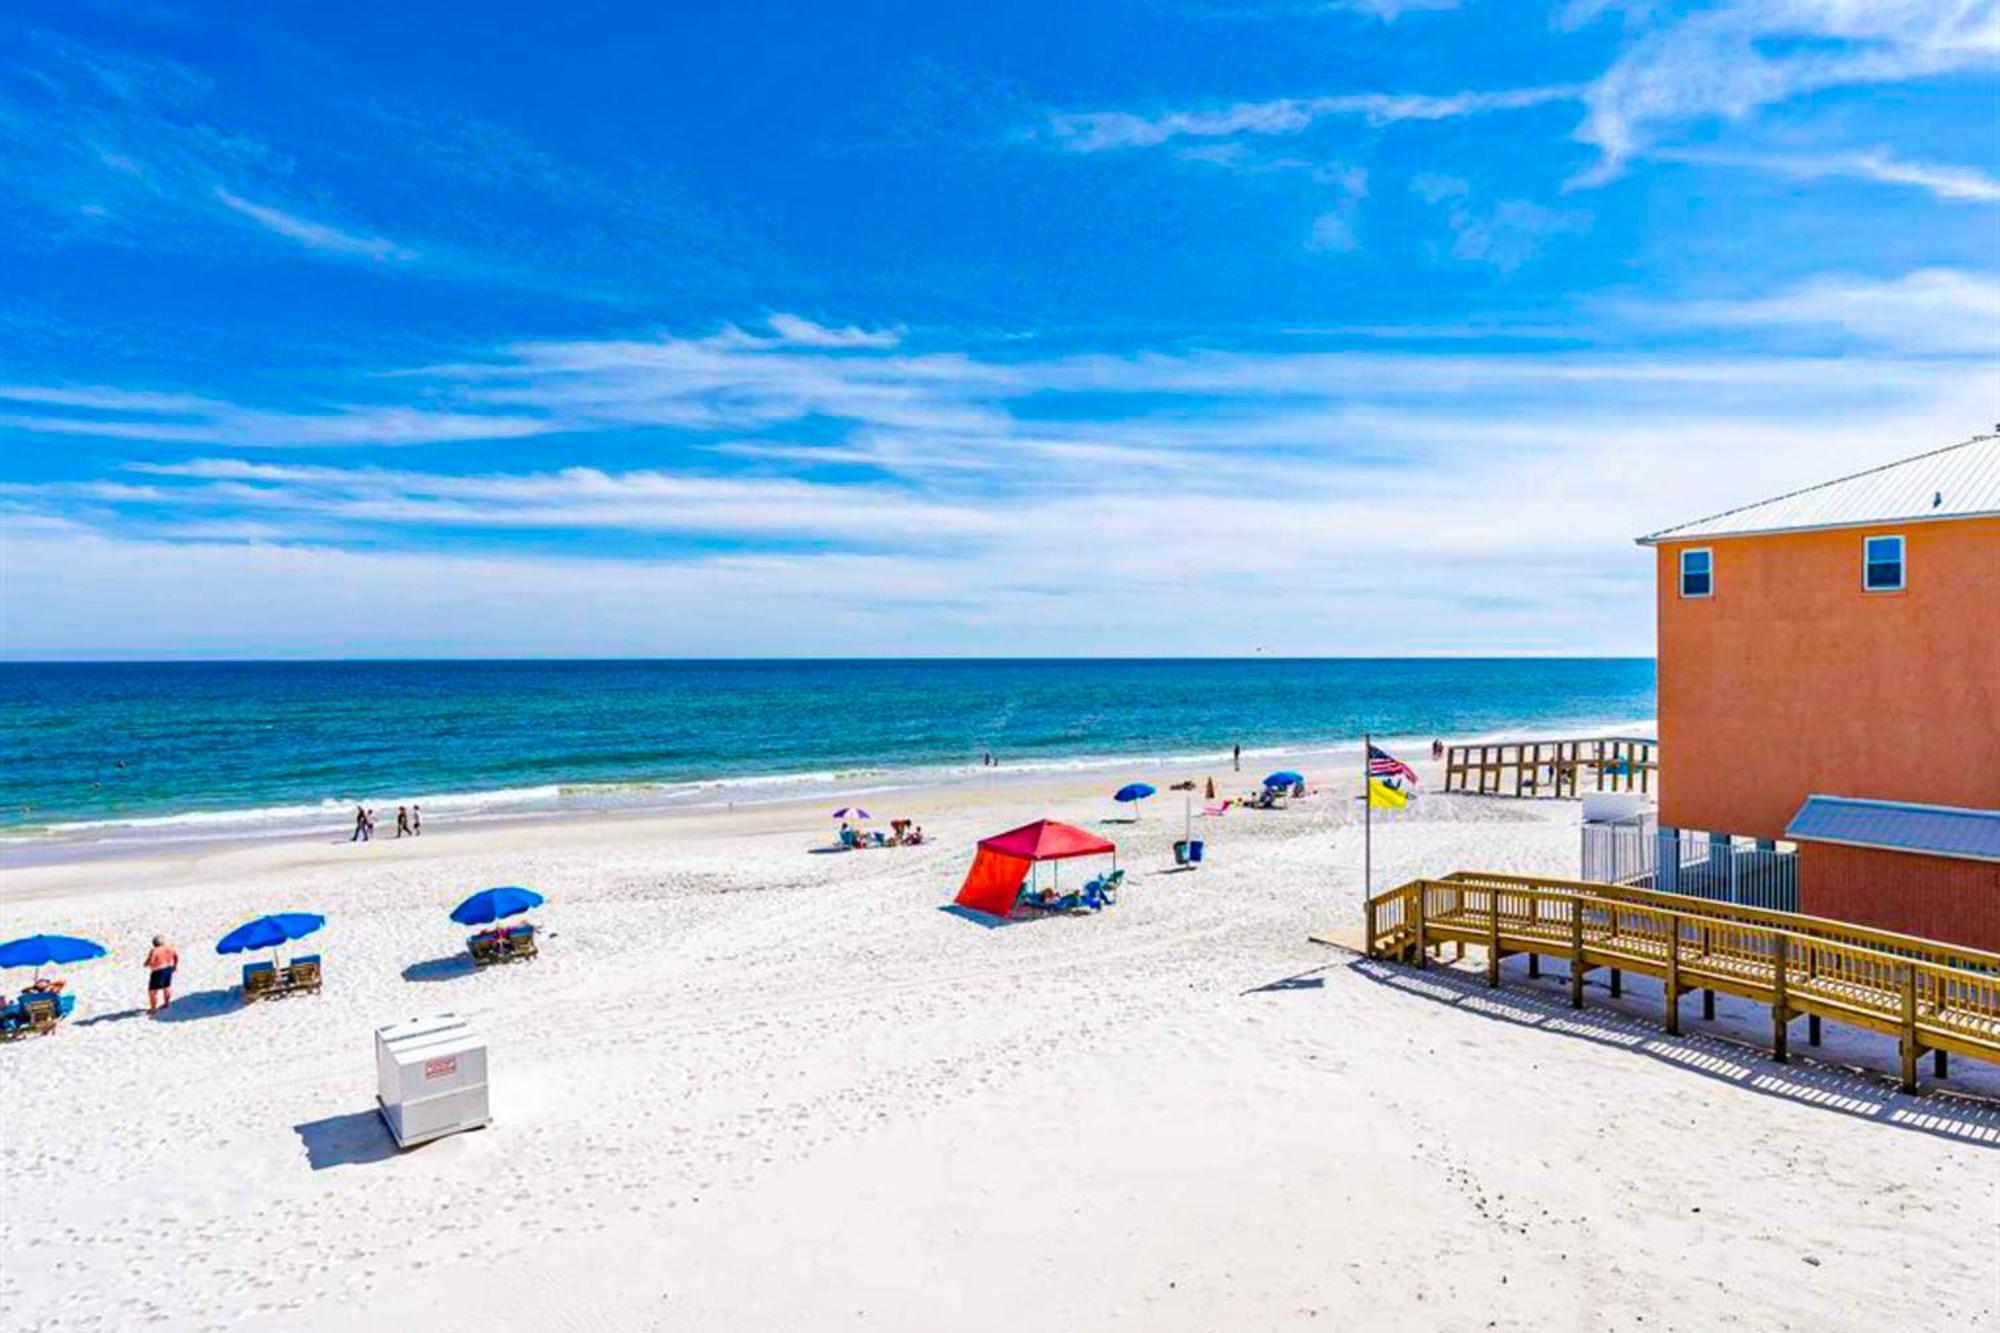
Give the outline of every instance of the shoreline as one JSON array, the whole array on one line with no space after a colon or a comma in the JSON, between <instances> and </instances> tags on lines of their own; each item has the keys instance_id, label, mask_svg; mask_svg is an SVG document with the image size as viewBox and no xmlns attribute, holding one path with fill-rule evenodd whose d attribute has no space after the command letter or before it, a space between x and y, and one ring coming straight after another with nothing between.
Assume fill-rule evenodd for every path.
<instances>
[{"instance_id":1,"label":"shoreline","mask_svg":"<svg viewBox=\"0 0 2000 1333\"><path fill-rule=\"evenodd\" d=\"M1210 776L1220 777L1233 758L1227 749L1187 753L1073 754L1004 761L990 768L956 764L670 781L548 782L520 788L362 799L380 812L411 803L427 806L430 838L444 829L532 827L690 815L828 801L919 800L945 792L1045 783L1083 788L1109 773L1161 778L1162 796L1167 782ZM60 865L143 860L169 854L220 854L247 848L348 842L354 801L340 797L317 801L116 819L64 821L34 835L0 833L0 874ZM1251 785L1259 779L1248 767L1302 767L1312 782L1359 758L1360 740L1338 742L1300 741L1244 748L1244 771L1227 773ZM1657 735L1656 719L1627 719L1549 728L1521 728L1442 738L1449 744L1543 741L1589 736ZM1422 768L1429 764L1430 737L1381 736L1375 742ZM368 843L396 841L392 826ZM206 833L193 830L235 825Z\"/></svg>"}]
</instances>

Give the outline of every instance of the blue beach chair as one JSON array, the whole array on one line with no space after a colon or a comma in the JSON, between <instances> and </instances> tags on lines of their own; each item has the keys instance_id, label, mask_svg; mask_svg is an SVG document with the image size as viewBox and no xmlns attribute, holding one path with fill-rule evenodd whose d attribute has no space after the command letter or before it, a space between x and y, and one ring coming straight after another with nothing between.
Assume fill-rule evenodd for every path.
<instances>
[{"instance_id":1,"label":"blue beach chair","mask_svg":"<svg viewBox=\"0 0 2000 1333\"><path fill-rule=\"evenodd\" d=\"M242 969L242 995L246 1003L271 996L277 992L278 976L275 965L267 960L244 965Z\"/></svg>"}]
</instances>

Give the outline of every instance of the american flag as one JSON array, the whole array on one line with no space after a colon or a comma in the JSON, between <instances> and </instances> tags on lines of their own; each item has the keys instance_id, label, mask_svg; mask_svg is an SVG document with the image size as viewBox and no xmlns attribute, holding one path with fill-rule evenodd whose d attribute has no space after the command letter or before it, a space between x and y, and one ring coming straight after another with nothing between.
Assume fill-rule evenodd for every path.
<instances>
[{"instance_id":1,"label":"american flag","mask_svg":"<svg viewBox=\"0 0 2000 1333\"><path fill-rule=\"evenodd\" d=\"M1367 773L1370 778L1390 779L1403 778L1414 786L1418 781L1418 775L1411 766L1395 758L1372 744L1367 746Z\"/></svg>"}]
</instances>

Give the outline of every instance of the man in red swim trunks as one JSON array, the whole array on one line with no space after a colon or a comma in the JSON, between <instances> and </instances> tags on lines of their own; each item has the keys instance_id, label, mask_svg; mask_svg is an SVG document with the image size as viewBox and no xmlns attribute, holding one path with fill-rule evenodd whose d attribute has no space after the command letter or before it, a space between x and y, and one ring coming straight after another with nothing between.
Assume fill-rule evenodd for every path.
<instances>
[{"instance_id":1,"label":"man in red swim trunks","mask_svg":"<svg viewBox=\"0 0 2000 1333\"><path fill-rule=\"evenodd\" d=\"M148 992L148 1014L156 1013L158 1009L170 1006L173 975L178 963L178 954L162 936L154 936L152 948L146 957L145 964L149 971Z\"/></svg>"}]
</instances>

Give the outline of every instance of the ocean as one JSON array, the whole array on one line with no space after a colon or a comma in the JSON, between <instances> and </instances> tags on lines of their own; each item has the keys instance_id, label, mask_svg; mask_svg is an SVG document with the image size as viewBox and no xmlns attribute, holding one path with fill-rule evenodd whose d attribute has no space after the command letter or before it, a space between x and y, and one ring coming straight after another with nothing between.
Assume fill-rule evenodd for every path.
<instances>
[{"instance_id":1,"label":"ocean","mask_svg":"<svg viewBox=\"0 0 2000 1333\"><path fill-rule=\"evenodd\" d=\"M1005 772L1103 767L1141 773L1146 760L1202 762L1242 745L1250 763L1355 744L1364 731L1426 750L1430 739L1638 728L1655 716L1655 663L1649 659L1259 659L1243 660L461 661L154 663L0 663L0 839L12 845L230 838L346 827L357 801L381 808L418 800L428 822L574 809L737 802L823 792L836 796L981 773L988 752Z\"/></svg>"}]
</instances>

